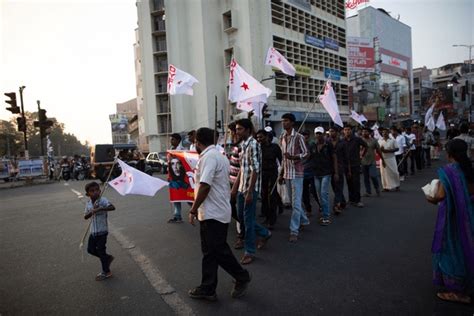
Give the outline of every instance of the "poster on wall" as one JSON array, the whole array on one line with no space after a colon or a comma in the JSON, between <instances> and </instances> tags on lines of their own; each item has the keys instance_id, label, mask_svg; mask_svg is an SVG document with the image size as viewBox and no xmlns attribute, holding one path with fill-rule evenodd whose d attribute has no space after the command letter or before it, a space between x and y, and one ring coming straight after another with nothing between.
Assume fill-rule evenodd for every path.
<instances>
[{"instance_id":1,"label":"poster on wall","mask_svg":"<svg viewBox=\"0 0 474 316\"><path fill-rule=\"evenodd\" d=\"M196 152L168 150L168 170L169 192L170 202L194 202L194 190L195 186L194 179L194 172L199 156Z\"/></svg>"},{"instance_id":2,"label":"poster on wall","mask_svg":"<svg viewBox=\"0 0 474 316\"><path fill-rule=\"evenodd\" d=\"M348 64L348 68L349 72L374 72L375 60L375 55L374 51L373 42L369 38L355 37L347 37Z\"/></svg>"}]
</instances>

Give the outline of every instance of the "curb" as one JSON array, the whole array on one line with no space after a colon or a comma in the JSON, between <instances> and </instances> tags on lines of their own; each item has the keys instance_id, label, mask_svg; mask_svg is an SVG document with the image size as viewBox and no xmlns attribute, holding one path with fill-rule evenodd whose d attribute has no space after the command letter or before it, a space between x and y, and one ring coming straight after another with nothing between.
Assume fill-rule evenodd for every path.
<instances>
[{"instance_id":1,"label":"curb","mask_svg":"<svg viewBox=\"0 0 474 316\"><path fill-rule=\"evenodd\" d=\"M35 182L35 179L29 179L27 180L23 180L11 182L7 182L0 184L0 190L10 189L22 187L40 185L45 184L49 184L57 182L56 180L42 179L37 179Z\"/></svg>"}]
</instances>

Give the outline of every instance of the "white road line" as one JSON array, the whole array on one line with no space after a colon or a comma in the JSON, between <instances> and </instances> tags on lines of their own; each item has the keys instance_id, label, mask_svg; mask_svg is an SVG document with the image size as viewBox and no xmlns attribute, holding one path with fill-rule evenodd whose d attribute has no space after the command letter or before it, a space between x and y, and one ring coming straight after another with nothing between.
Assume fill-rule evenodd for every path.
<instances>
[{"instance_id":1,"label":"white road line","mask_svg":"<svg viewBox=\"0 0 474 316\"><path fill-rule=\"evenodd\" d=\"M195 315L191 307L183 301L183 300L173 287L166 280L161 273L152 263L150 259L143 254L139 248L134 246L124 235L109 222L110 231L114 237L122 247L128 251L131 257L140 268L155 290L177 315Z\"/></svg>"},{"instance_id":2,"label":"white road line","mask_svg":"<svg viewBox=\"0 0 474 316\"><path fill-rule=\"evenodd\" d=\"M76 194L79 199L83 198L84 197L81 192L78 191L74 189L70 189L72 192Z\"/></svg>"}]
</instances>

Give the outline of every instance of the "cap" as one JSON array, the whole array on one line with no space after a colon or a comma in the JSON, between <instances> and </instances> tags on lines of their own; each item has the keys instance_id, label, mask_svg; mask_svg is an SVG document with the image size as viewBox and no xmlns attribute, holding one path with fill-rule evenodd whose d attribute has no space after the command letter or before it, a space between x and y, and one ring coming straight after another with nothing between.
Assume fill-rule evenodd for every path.
<instances>
[{"instance_id":1,"label":"cap","mask_svg":"<svg viewBox=\"0 0 474 316\"><path fill-rule=\"evenodd\" d=\"M270 126L266 126L264 129L267 133L272 132L272 128Z\"/></svg>"},{"instance_id":2,"label":"cap","mask_svg":"<svg viewBox=\"0 0 474 316\"><path fill-rule=\"evenodd\" d=\"M314 131L315 135L317 133L323 133L324 135L324 128L320 126L318 127L316 127Z\"/></svg>"}]
</instances>

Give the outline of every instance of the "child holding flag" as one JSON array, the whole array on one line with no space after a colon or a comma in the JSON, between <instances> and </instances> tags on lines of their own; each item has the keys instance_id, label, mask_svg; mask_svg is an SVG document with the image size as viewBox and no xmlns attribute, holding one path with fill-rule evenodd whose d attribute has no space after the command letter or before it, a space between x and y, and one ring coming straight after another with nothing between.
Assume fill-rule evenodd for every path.
<instances>
[{"instance_id":1,"label":"child holding flag","mask_svg":"<svg viewBox=\"0 0 474 316\"><path fill-rule=\"evenodd\" d=\"M90 182L85 187L86 194L90 199L86 204L84 219L88 220L91 216L90 234L88 242L88 247L87 249L88 253L99 258L102 266L102 272L97 275L95 279L97 281L101 281L111 277L110 265L114 258L114 257L106 253L106 245L108 232L107 215L107 211L114 211L115 207L104 197L101 197L101 192L99 184L96 182Z\"/></svg>"}]
</instances>

